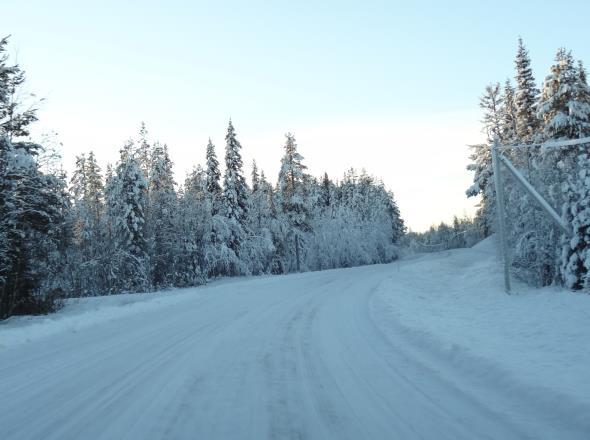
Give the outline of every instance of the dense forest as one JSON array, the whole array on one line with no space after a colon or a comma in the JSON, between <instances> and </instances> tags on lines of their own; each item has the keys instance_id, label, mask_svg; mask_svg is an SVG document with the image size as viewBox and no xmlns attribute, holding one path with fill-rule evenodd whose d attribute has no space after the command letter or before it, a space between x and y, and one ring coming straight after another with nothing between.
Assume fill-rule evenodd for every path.
<instances>
[{"instance_id":1,"label":"dense forest","mask_svg":"<svg viewBox=\"0 0 590 440\"><path fill-rule=\"evenodd\" d=\"M380 181L365 173L351 169L337 182L327 176L316 178L308 174L294 136L287 133L276 184L272 184L263 171L253 164L250 180L244 176L241 145L231 120L227 128L222 168L213 142L203 143L204 166L196 165L179 186L175 181L172 162L166 144L150 140L144 123L136 137L122 145L118 162L102 170L92 152L78 155L72 176L67 176L55 164L49 146L30 140L29 126L37 120L34 106L25 106L18 97L26 76L18 65L10 64L6 51L7 38L0 41L0 319L16 314L49 312L58 306L61 298L155 290L175 286L195 286L215 277L260 274L277 274L389 262L398 257L398 243L406 230L394 197Z\"/></svg>"}]
</instances>

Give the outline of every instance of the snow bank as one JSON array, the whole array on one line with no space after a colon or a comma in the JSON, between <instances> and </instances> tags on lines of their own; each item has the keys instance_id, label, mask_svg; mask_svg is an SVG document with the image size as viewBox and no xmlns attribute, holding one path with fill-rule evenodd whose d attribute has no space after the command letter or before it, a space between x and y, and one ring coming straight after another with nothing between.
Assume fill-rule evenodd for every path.
<instances>
[{"instance_id":1,"label":"snow bank","mask_svg":"<svg viewBox=\"0 0 590 440\"><path fill-rule=\"evenodd\" d=\"M36 340L63 332L72 332L101 323L155 310L175 305L188 300L194 300L197 293L193 287L185 289L175 289L156 293L124 294L108 296L73 299L68 300L64 308L57 313L44 316L31 316L13 317L5 321L0 322L0 350Z\"/></svg>"},{"instance_id":2,"label":"snow bank","mask_svg":"<svg viewBox=\"0 0 590 440\"><path fill-rule=\"evenodd\" d=\"M401 264L391 278L383 283L372 303L372 311L383 326L395 323L395 330L420 350L444 358L458 370L473 377L493 383L507 391L528 395L535 404L573 415L590 429L590 364L590 295L557 288L536 289L514 282L514 294L509 296L503 292L503 280L494 239L490 237L472 248L429 254Z\"/></svg>"}]
</instances>

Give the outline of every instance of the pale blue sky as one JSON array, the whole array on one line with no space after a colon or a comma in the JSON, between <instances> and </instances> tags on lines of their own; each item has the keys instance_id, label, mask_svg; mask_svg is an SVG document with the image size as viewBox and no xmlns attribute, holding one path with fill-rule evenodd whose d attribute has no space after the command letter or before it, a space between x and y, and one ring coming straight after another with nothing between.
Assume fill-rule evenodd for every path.
<instances>
[{"instance_id":1,"label":"pale blue sky","mask_svg":"<svg viewBox=\"0 0 590 440\"><path fill-rule=\"evenodd\" d=\"M517 36L522 35L530 52L537 81L541 82L559 45L574 51L574 56L590 63L590 2L561 2L548 6L546 2L394 2L283 2L109 1L93 2L75 1L3 0L0 9L0 34L12 34L10 49L28 73L28 88L47 98L41 109L39 130L55 129L64 144L64 161L70 168L74 155L94 148L102 162L113 161L123 141L136 133L140 121L145 120L153 137L169 143L180 181L186 169L203 159L206 140L211 135L222 157L223 137L229 116L234 120L247 162L255 157L271 178L277 174L284 132L293 131L313 174L326 171L338 178L348 166L364 167L378 176L396 193L402 213L412 228L419 230L457 214L473 212L472 201L465 200L464 191L469 182L466 144L480 142L478 98L487 83L512 76Z\"/></svg>"}]
</instances>

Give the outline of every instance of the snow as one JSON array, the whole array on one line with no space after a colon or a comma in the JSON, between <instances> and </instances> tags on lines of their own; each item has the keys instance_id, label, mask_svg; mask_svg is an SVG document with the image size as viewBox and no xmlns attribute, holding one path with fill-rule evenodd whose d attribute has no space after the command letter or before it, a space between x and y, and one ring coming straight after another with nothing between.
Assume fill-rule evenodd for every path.
<instances>
[{"instance_id":1,"label":"snow","mask_svg":"<svg viewBox=\"0 0 590 440\"><path fill-rule=\"evenodd\" d=\"M206 438L415 439L586 439L590 430L590 350L586 350L590 334L590 296L554 288L534 289L516 283L514 296L503 294L500 269L492 239L471 248L417 256L391 264L283 276L228 279L207 286L148 294L121 295L72 301L59 313L46 317L10 319L0 325L0 427L3 440L16 439Z\"/></svg>"},{"instance_id":2,"label":"snow","mask_svg":"<svg viewBox=\"0 0 590 440\"><path fill-rule=\"evenodd\" d=\"M52 335L59 336L60 333L69 332L74 333L82 329L120 319L126 318L152 310L160 310L189 301L194 301L198 295L192 288L189 295L186 289L175 289L167 291L145 294L124 294L101 297L92 297L67 300L64 309L57 313L45 316L34 316L12 317L4 321L0 321L0 350L39 340Z\"/></svg>"},{"instance_id":3,"label":"snow","mask_svg":"<svg viewBox=\"0 0 590 440\"><path fill-rule=\"evenodd\" d=\"M494 239L490 237L473 248L423 256L410 264L402 266L405 276L389 279L377 297L386 304L387 313L379 312L414 344L448 362L458 371L500 386L513 395L525 395L537 405L566 418L574 418L590 431L590 374L587 367L590 363L590 350L586 349L590 334L590 296L586 293L576 293L555 287L536 289L517 283L513 296L503 294L500 269Z\"/></svg>"}]
</instances>

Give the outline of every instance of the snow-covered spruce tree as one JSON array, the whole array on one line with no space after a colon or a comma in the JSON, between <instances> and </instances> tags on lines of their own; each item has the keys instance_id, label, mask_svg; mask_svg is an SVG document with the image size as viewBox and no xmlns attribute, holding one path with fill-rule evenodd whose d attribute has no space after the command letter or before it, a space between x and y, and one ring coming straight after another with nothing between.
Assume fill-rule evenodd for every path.
<instances>
[{"instance_id":1,"label":"snow-covered spruce tree","mask_svg":"<svg viewBox=\"0 0 590 440\"><path fill-rule=\"evenodd\" d=\"M30 106L25 109L20 98L20 92L25 81L25 72L17 65L7 65L8 57L5 50L8 43L8 37L5 37L0 40L0 129L11 142L18 138L29 136L29 125L37 121L36 108ZM27 144L21 141L20 147L27 149ZM36 149L33 143L32 145L34 151Z\"/></svg>"},{"instance_id":2,"label":"snow-covered spruce tree","mask_svg":"<svg viewBox=\"0 0 590 440\"><path fill-rule=\"evenodd\" d=\"M380 191L387 191L387 200L385 210L388 215L387 218L389 218L391 222L391 240L392 244L398 244L402 239L406 232L406 226L401 214L400 210L395 199L393 192L389 190L386 190L382 182L380 184Z\"/></svg>"},{"instance_id":3,"label":"snow-covered spruce tree","mask_svg":"<svg viewBox=\"0 0 590 440\"><path fill-rule=\"evenodd\" d=\"M177 279L176 283L180 286L191 286L205 283L207 275L216 276L215 269L217 249L213 248L212 237L212 228L211 201L207 194L205 173L199 165L188 174L183 187L180 192L178 212L175 218L179 235L178 248L176 258L177 262L176 267Z\"/></svg>"},{"instance_id":4,"label":"snow-covered spruce tree","mask_svg":"<svg viewBox=\"0 0 590 440\"><path fill-rule=\"evenodd\" d=\"M286 244L284 239L286 232L286 226L280 210L280 204L278 192L278 188L272 186L265 175L262 171L260 178L260 191L262 211L260 218L262 227L267 228L270 232L273 250L271 258L269 270L274 274L281 274L286 272L284 257Z\"/></svg>"},{"instance_id":5,"label":"snow-covered spruce tree","mask_svg":"<svg viewBox=\"0 0 590 440\"><path fill-rule=\"evenodd\" d=\"M70 191L72 199L74 203L73 210L82 210L86 195L87 186L86 169L87 171L86 162L86 154L81 154L80 156L76 156L74 170L70 182ZM82 229L81 224L74 224L74 231L77 232ZM76 223L81 223L85 219L80 219L80 222L76 221Z\"/></svg>"},{"instance_id":6,"label":"snow-covered spruce tree","mask_svg":"<svg viewBox=\"0 0 590 440\"><path fill-rule=\"evenodd\" d=\"M499 137L504 145L511 145L517 142L516 116L515 95L515 90L511 83L510 79L506 79L503 90L503 104L501 108L501 113L500 132Z\"/></svg>"},{"instance_id":7,"label":"snow-covered spruce tree","mask_svg":"<svg viewBox=\"0 0 590 440\"><path fill-rule=\"evenodd\" d=\"M93 229L99 232L102 218L104 214L104 186L100 167L97 162L94 154L91 150L86 161L86 190L84 196L84 200L88 214L90 218L90 223Z\"/></svg>"},{"instance_id":8,"label":"snow-covered spruce tree","mask_svg":"<svg viewBox=\"0 0 590 440\"><path fill-rule=\"evenodd\" d=\"M207 198L206 202L208 233L203 247L205 262L203 269L206 275L214 278L220 276L235 274L245 272L235 250L230 247L230 243L237 224L236 219L230 220L226 215L224 194L220 184L221 173L214 145L210 138L206 148L206 169L203 175L199 166L192 183L194 188L198 179L198 185L203 185L203 194ZM243 233L238 235L243 238ZM235 141L235 131L233 135Z\"/></svg>"},{"instance_id":9,"label":"snow-covered spruce tree","mask_svg":"<svg viewBox=\"0 0 590 440\"><path fill-rule=\"evenodd\" d=\"M252 231L261 228L262 224L263 211L265 202L263 199L263 195L260 186L260 176L257 164L255 160L253 160L251 174L251 188L249 200L250 201L249 212L250 219L249 223Z\"/></svg>"},{"instance_id":10,"label":"snow-covered spruce tree","mask_svg":"<svg viewBox=\"0 0 590 440\"><path fill-rule=\"evenodd\" d=\"M544 285L552 283L555 272L555 246L553 226L537 205L519 185L510 178L506 180L506 207L510 243L514 243L514 253L512 257L514 271L517 276L535 284ZM515 62L516 76L515 74L516 87L514 97L515 119L515 138L509 143L522 144L531 144L540 140L540 123L537 113L539 91L536 86L528 53L521 39L519 39ZM532 184L539 189L543 189L542 177L539 173L540 153L538 147L531 146L523 149L513 151L509 153L510 158Z\"/></svg>"},{"instance_id":11,"label":"snow-covered spruce tree","mask_svg":"<svg viewBox=\"0 0 590 440\"><path fill-rule=\"evenodd\" d=\"M106 228L105 219L104 188L100 168L92 151L88 156L82 155L76 158L76 165L70 183L70 192L73 205L70 214L72 220L73 242L70 248L71 274L74 294L78 296L85 295L93 295L106 291L108 284L108 274L105 270L107 266L105 262L108 258Z\"/></svg>"},{"instance_id":12,"label":"snow-covered spruce tree","mask_svg":"<svg viewBox=\"0 0 590 440\"><path fill-rule=\"evenodd\" d=\"M558 50L555 60L555 64L551 66L550 73L545 79L539 105L538 114L542 122L542 135L544 140L558 140L579 138L590 132L590 106L587 101L588 89L581 81L571 53L562 48ZM575 172L577 147L546 149L540 153L540 164L542 168L542 176L550 199L556 206L560 206L564 200L560 178L561 173L570 173Z\"/></svg>"},{"instance_id":13,"label":"snow-covered spruce tree","mask_svg":"<svg viewBox=\"0 0 590 440\"><path fill-rule=\"evenodd\" d=\"M216 156L215 147L210 138L206 148L206 188L209 195L210 195L212 208L212 214L216 215L219 211L222 198L222 191L220 183L221 173L219 169L219 163Z\"/></svg>"},{"instance_id":14,"label":"snow-covered spruce tree","mask_svg":"<svg viewBox=\"0 0 590 440\"><path fill-rule=\"evenodd\" d=\"M147 182L137 160L128 153L128 145L121 150L121 157L114 174L107 182L107 207L113 243L113 254L111 260L110 287L112 292L127 291L141 291L149 288L149 272L148 249L145 226L145 214L147 202Z\"/></svg>"},{"instance_id":15,"label":"snow-covered spruce tree","mask_svg":"<svg viewBox=\"0 0 590 440\"><path fill-rule=\"evenodd\" d=\"M248 226L251 233L246 246L249 256L247 262L250 268L250 272L254 274L267 273L271 270L271 266L275 250L272 233L275 219L272 214L270 205L269 192L273 190L268 182L267 182L263 172L259 176L257 164L254 160L252 167L252 183L251 188Z\"/></svg>"},{"instance_id":16,"label":"snow-covered spruce tree","mask_svg":"<svg viewBox=\"0 0 590 440\"><path fill-rule=\"evenodd\" d=\"M150 156L151 167L149 172L148 187L148 206L146 218L146 226L148 241L148 252L150 256L152 285L158 288L170 286L176 284L175 263L178 241L175 219L177 212L177 198L171 160L170 160L167 146L157 143L153 146Z\"/></svg>"},{"instance_id":17,"label":"snow-covered spruce tree","mask_svg":"<svg viewBox=\"0 0 590 440\"><path fill-rule=\"evenodd\" d=\"M251 180L251 191L252 193L256 193L258 191L260 182L260 176L258 172L258 168L257 164L255 160L254 159L252 163Z\"/></svg>"},{"instance_id":18,"label":"snow-covered spruce tree","mask_svg":"<svg viewBox=\"0 0 590 440\"><path fill-rule=\"evenodd\" d=\"M585 286L587 264L584 259L588 245L588 229L587 200L583 199L588 196L587 190L588 186L587 164L588 145L548 149L542 153L543 178L551 201L557 206L561 206L564 219L574 227L574 238L561 237L562 248L560 266L560 274L566 285L572 288L581 288ZM581 64L575 65L571 52L561 49L557 53L556 62L551 68L551 72L545 80L539 107L539 115L543 122L543 137L548 140L572 139L590 136L590 89L587 84L584 68ZM557 236L558 230L553 235Z\"/></svg>"},{"instance_id":19,"label":"snow-covered spruce tree","mask_svg":"<svg viewBox=\"0 0 590 440\"><path fill-rule=\"evenodd\" d=\"M514 105L516 112L516 133L520 143L525 143L533 142L538 131L539 123L536 113L537 98L539 94L533 74L531 66L531 61L526 48L521 38L519 37L517 53L515 60L516 74L515 78L516 82L516 89L514 97Z\"/></svg>"},{"instance_id":20,"label":"snow-covered spruce tree","mask_svg":"<svg viewBox=\"0 0 590 440\"><path fill-rule=\"evenodd\" d=\"M538 108L538 115L542 123L542 139L546 141L583 137L590 133L590 107L588 103L588 88L583 83L583 74L581 79L570 52L564 49L559 49L549 75L545 79ZM564 176L578 176L577 166L579 162L576 158L581 148L573 146L560 148L546 148L539 152L538 165L540 172L540 181L544 189L544 194L555 208L561 207L564 218L568 221L574 219L570 210L576 201L575 183ZM554 225L544 221L538 226L544 258L542 267L543 285L557 280L560 274L559 266L563 266L566 262L556 263L559 258L559 241L564 247L569 242ZM561 256L565 255L562 249Z\"/></svg>"},{"instance_id":21,"label":"snow-covered spruce tree","mask_svg":"<svg viewBox=\"0 0 590 440\"><path fill-rule=\"evenodd\" d=\"M322 178L319 198L318 203L320 210L328 210L332 203L333 194L334 190L334 185L328 175L326 171Z\"/></svg>"},{"instance_id":22,"label":"snow-covered spruce tree","mask_svg":"<svg viewBox=\"0 0 590 440\"><path fill-rule=\"evenodd\" d=\"M222 213L226 221L226 226L229 230L227 234L224 234L227 246L237 257L236 261L240 261L241 257L242 246L247 239L249 233L247 225L248 217L248 190L243 173L243 164L240 150L242 147L237 139L234 127L230 119L226 136L225 165L222 206ZM231 266L229 275L236 274L248 273L246 266L243 263L236 267L231 259L227 261Z\"/></svg>"},{"instance_id":23,"label":"snow-covered spruce tree","mask_svg":"<svg viewBox=\"0 0 590 440\"><path fill-rule=\"evenodd\" d=\"M65 216L68 204L65 192L65 183L61 175L44 174L40 170L36 159L43 148L38 144L21 140L22 136L28 136L29 124L37 120L34 109L21 110L19 89L25 79L24 72L16 65L7 65L8 58L5 54L7 39L1 39L0 44L0 320L17 313L47 313L55 307L55 299L63 294L62 290L67 288L59 274L63 261L67 236Z\"/></svg>"},{"instance_id":24,"label":"snow-covered spruce tree","mask_svg":"<svg viewBox=\"0 0 590 440\"><path fill-rule=\"evenodd\" d=\"M571 198L565 203L564 212L566 219L572 226L573 235L571 238L563 237L560 272L566 286L573 289L581 289L590 290L590 153L587 149L577 154L577 172L568 179L567 188Z\"/></svg>"},{"instance_id":25,"label":"snow-covered spruce tree","mask_svg":"<svg viewBox=\"0 0 590 440\"><path fill-rule=\"evenodd\" d=\"M562 47L556 54L555 63L550 69L550 73L545 79L538 111L538 115L542 122L543 139L572 139L583 136L590 131L590 107L588 103L588 87L585 81L585 72L582 66L576 67L572 54Z\"/></svg>"},{"instance_id":26,"label":"snow-covered spruce tree","mask_svg":"<svg viewBox=\"0 0 590 440\"><path fill-rule=\"evenodd\" d=\"M148 133L145 122L141 122L137 142L133 142L132 153L136 159L143 174L146 179L150 178L149 177L149 172L151 168L151 162L150 155L152 148L148 140Z\"/></svg>"},{"instance_id":27,"label":"snow-covered spruce tree","mask_svg":"<svg viewBox=\"0 0 590 440\"><path fill-rule=\"evenodd\" d=\"M5 134L0 134L1 173L0 208L0 238L2 238L0 248L0 319L16 314L46 313L54 309L54 300L64 294L63 289L67 288L58 273L62 265L67 241L65 216L68 208L68 203L65 191L65 183L60 176L46 175L40 172L34 157L28 150L18 147L18 143L12 144Z\"/></svg>"},{"instance_id":28,"label":"snow-covered spruce tree","mask_svg":"<svg viewBox=\"0 0 590 440\"><path fill-rule=\"evenodd\" d=\"M291 133L287 133L283 156L278 181L278 195L281 206L281 214L285 228L284 238L285 242L285 266L288 271L301 271L305 250L306 236L311 230L309 222L309 213L305 204L306 194L304 184L304 171L307 167L302 164L303 158L298 152L295 138Z\"/></svg>"},{"instance_id":29,"label":"snow-covered spruce tree","mask_svg":"<svg viewBox=\"0 0 590 440\"><path fill-rule=\"evenodd\" d=\"M261 171L259 181L258 188L256 191L257 206L255 220L256 225L260 228L266 228L272 231L272 223L276 221L276 209L274 203L275 194L274 194L272 186L266 177L264 171Z\"/></svg>"}]
</instances>

